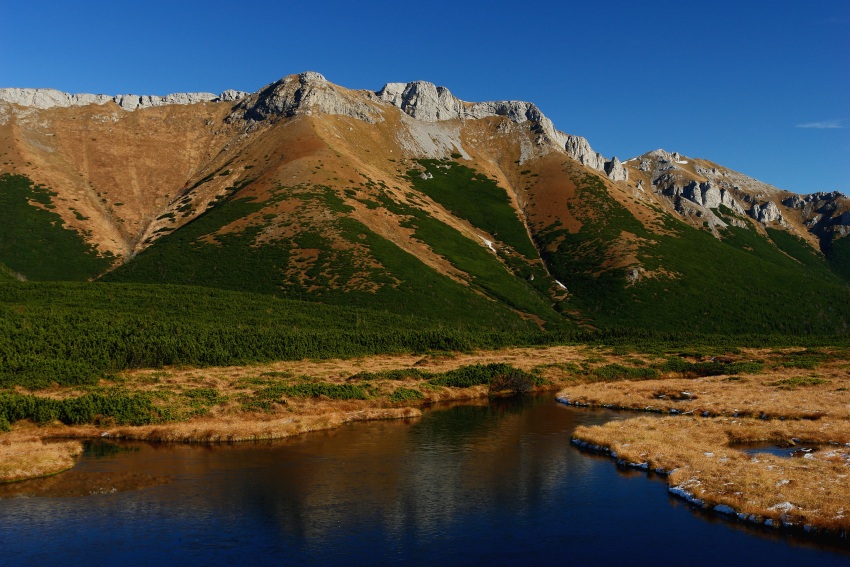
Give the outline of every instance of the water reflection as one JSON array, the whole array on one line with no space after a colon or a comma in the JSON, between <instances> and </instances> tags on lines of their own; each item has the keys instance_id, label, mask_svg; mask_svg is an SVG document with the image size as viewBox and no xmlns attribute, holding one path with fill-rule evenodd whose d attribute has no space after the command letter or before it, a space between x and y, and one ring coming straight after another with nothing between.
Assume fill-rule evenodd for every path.
<instances>
[{"instance_id":1,"label":"water reflection","mask_svg":"<svg viewBox=\"0 0 850 567\"><path fill-rule=\"evenodd\" d=\"M82 462L74 471L48 480L52 484L23 483L3 494L19 496L0 501L0 548L11 563L85 564L86 552L98 545L103 564L145 564L158 561L216 564L248 561L261 564L300 563L478 563L509 564L542 562L567 552L574 561L622 560L635 561L689 556L705 559L706 563L729 559L731 549L738 559L763 562L771 558L825 563L849 560L822 547L790 547L789 540L758 537L727 523L710 523L665 497L666 486L639 473L620 473L608 459L589 456L570 447L569 434L578 425L605 422L617 414L563 407L548 397L460 406L428 413L419 420L360 423L283 442L212 447L133 444L134 451L111 454L108 448ZM125 491L69 498L89 493L79 486L81 478L99 478L102 488L125 486ZM153 480L128 492L126 478Z\"/></svg>"}]
</instances>

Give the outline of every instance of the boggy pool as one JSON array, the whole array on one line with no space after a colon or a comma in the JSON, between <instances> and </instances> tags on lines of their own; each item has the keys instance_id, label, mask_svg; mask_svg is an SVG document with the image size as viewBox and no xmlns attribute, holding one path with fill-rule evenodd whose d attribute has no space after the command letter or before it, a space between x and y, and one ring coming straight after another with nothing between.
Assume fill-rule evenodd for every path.
<instances>
[{"instance_id":1,"label":"boggy pool","mask_svg":"<svg viewBox=\"0 0 850 567\"><path fill-rule=\"evenodd\" d=\"M283 442L208 447L204 446L93 443L76 469L59 476L0 487L0 564L50 565L245 564L253 566L291 564L463 564L516 565L541 564L556 560L560 564L640 564L644 563L849 565L850 549L824 541L808 541L796 534L779 534L705 514L668 495L664 481L641 472L619 470L610 459L583 453L569 444L574 427L629 417L625 414L565 407L547 396L431 410L418 420L354 423L333 431L306 435Z\"/></svg>"}]
</instances>

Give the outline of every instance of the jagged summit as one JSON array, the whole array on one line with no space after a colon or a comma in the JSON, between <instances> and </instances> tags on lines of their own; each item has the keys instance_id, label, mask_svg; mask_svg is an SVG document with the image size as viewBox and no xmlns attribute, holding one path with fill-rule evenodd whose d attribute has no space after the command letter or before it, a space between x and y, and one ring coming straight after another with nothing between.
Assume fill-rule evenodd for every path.
<instances>
[{"instance_id":1,"label":"jagged summit","mask_svg":"<svg viewBox=\"0 0 850 567\"><path fill-rule=\"evenodd\" d=\"M450 120L474 120L497 116L503 116L518 124L531 122L539 135L538 144L552 144L565 151L584 165L606 173L612 180L618 181L628 179L627 171L616 157L608 160L598 153L594 152L585 138L567 134L557 130L551 120L546 117L534 103L522 101L493 101L473 103L463 101L454 96L448 89L425 81L415 81L407 83L388 83L379 91L375 93L378 98L399 108L414 119L430 122L436 122Z\"/></svg>"},{"instance_id":2,"label":"jagged summit","mask_svg":"<svg viewBox=\"0 0 850 567\"><path fill-rule=\"evenodd\" d=\"M378 91L353 91L328 82L323 75L314 71L288 76L241 100L228 118L229 122L245 121L249 127L264 121L274 122L281 118L318 113L348 116L369 123L384 121L385 103L398 108L409 117L419 122L436 123L485 119L491 117L505 117L517 124L529 124L536 136L536 146L553 147L565 152L584 165L604 173L615 182L628 180L628 171L616 157L609 160L593 150L585 138L568 134L557 130L551 120L546 117L535 104L523 101L466 102L457 98L446 88L424 81L416 81L405 83L388 83Z\"/></svg>"},{"instance_id":3,"label":"jagged summit","mask_svg":"<svg viewBox=\"0 0 850 567\"><path fill-rule=\"evenodd\" d=\"M379 118L379 111L368 104L358 93L330 83L319 73L310 71L295 75L290 75L261 89L255 93L243 99L236 105L228 119L229 123L242 120L250 124L265 121L272 121L291 116L315 113L350 116L372 124Z\"/></svg>"},{"instance_id":4,"label":"jagged summit","mask_svg":"<svg viewBox=\"0 0 850 567\"><path fill-rule=\"evenodd\" d=\"M290 75L251 94L243 91L227 90L218 95L211 93L175 93L164 96L124 94L114 96L99 94L71 94L53 89L9 88L0 89L0 102L36 109L82 106L112 102L128 111L173 104L193 104L203 102L237 102L227 121L231 123L242 121L249 126L266 121L274 122L281 118L317 113L348 116L370 123L383 121L384 103L399 108L408 116L420 122L436 123L457 120L474 120L502 116L518 124L528 124L537 135L536 144L541 147L551 146L563 151L586 166L602 172L615 182L628 180L628 171L616 157L609 159L594 151L586 139L559 131L534 103L522 101L465 102L455 97L447 88L424 81L386 83L379 91L355 91L330 83L320 72L309 71Z\"/></svg>"}]
</instances>

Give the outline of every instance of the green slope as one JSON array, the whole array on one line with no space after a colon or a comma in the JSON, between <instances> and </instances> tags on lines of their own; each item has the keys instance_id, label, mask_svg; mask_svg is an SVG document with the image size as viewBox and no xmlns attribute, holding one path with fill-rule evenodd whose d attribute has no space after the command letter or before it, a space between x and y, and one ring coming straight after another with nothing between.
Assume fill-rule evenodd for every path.
<instances>
[{"instance_id":1,"label":"green slope","mask_svg":"<svg viewBox=\"0 0 850 567\"><path fill-rule=\"evenodd\" d=\"M832 270L846 280L850 281L850 237L843 237L843 238L831 241L826 252L827 260Z\"/></svg>"},{"instance_id":2,"label":"green slope","mask_svg":"<svg viewBox=\"0 0 850 567\"><path fill-rule=\"evenodd\" d=\"M55 208L50 199L56 194L43 187L34 185L26 176L7 174L0 175L0 262L31 280L85 280L96 276L109 268L112 261L111 255L102 256L75 231L64 227L61 217L50 209Z\"/></svg>"},{"instance_id":3,"label":"green slope","mask_svg":"<svg viewBox=\"0 0 850 567\"><path fill-rule=\"evenodd\" d=\"M265 203L234 196L218 204L182 228L164 236L130 262L103 277L104 282L171 283L273 294L283 297L386 310L395 313L440 318L446 321L497 326L507 329L527 330L532 324L523 320L508 306L489 299L474 290L438 273L361 223L346 216L350 210L329 187L300 185L295 187L280 187ZM208 238L225 225L271 205L275 199L300 199L304 208L320 208L328 212L325 226L298 225L294 227L294 236L258 244L257 236L279 218L266 218L240 231ZM365 259L342 247L334 246L328 236L328 230L341 237L353 247L366 251ZM308 268L299 265L296 250L316 250L317 256ZM358 290L355 284L363 278L364 270L370 285L368 290Z\"/></svg>"},{"instance_id":4,"label":"green slope","mask_svg":"<svg viewBox=\"0 0 850 567\"><path fill-rule=\"evenodd\" d=\"M10 269L6 266L0 262L0 282L13 281L17 279L14 271Z\"/></svg>"},{"instance_id":5,"label":"green slope","mask_svg":"<svg viewBox=\"0 0 850 567\"><path fill-rule=\"evenodd\" d=\"M721 241L670 216L666 223L667 235L651 234L621 205L609 196L598 177L588 175L577 184L582 207L574 211L584 224L578 233L570 233L555 224L536 235L538 246L554 275L574 293L571 302L601 326L729 334L752 333L817 334L847 333L850 326L850 289L803 243L775 231L771 233L777 244L749 228L728 227ZM626 269L599 271L610 245L623 230L646 239L638 254L639 261L648 272L662 268L666 272L643 278L630 286L626 278Z\"/></svg>"},{"instance_id":6,"label":"green slope","mask_svg":"<svg viewBox=\"0 0 850 567\"><path fill-rule=\"evenodd\" d=\"M530 238L524 225L517 215L505 190L497 185L494 181L473 169L449 160L422 159L417 161L431 177L427 179L422 178L419 170L408 171L408 179L417 189L444 206L455 215L492 234L502 243L508 245L528 259L538 259L539 255Z\"/></svg>"}]
</instances>

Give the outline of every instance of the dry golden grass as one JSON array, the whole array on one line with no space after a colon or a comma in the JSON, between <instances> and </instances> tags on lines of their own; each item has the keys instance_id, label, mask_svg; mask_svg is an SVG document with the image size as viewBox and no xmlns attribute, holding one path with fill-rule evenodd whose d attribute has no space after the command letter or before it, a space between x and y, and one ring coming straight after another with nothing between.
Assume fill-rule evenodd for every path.
<instances>
[{"instance_id":1,"label":"dry golden grass","mask_svg":"<svg viewBox=\"0 0 850 567\"><path fill-rule=\"evenodd\" d=\"M312 379L330 383L343 383L354 374L365 371L378 372L416 367L430 372L444 372L467 365L493 363L509 363L522 370L530 370L544 363L583 362L592 357L608 360L608 356L595 349L579 346L535 347L510 348L496 351L480 351L427 356L417 355L382 355L344 359L285 361L263 364L240 366L196 368L169 368L162 370L141 370L128 372L123 375L134 389L156 389L162 385L193 387L217 387L223 392L236 391L240 381L254 378L269 373L288 373L294 376L308 376Z\"/></svg>"},{"instance_id":2,"label":"dry golden grass","mask_svg":"<svg viewBox=\"0 0 850 567\"><path fill-rule=\"evenodd\" d=\"M0 437L0 483L12 482L25 479L41 477L56 474L74 467L77 458L82 452L82 444L76 441L46 442L37 437L24 434L7 434Z\"/></svg>"},{"instance_id":3,"label":"dry golden grass","mask_svg":"<svg viewBox=\"0 0 850 567\"><path fill-rule=\"evenodd\" d=\"M561 390L558 395L572 403L646 411L683 413L675 417L642 417L574 430L576 443L609 452L624 464L668 472L670 491L704 507L735 515L739 518L775 526L788 525L846 535L850 532L850 381L845 360L834 359L808 370L779 367L757 374L734 377L722 376L693 379L674 378L629 382L576 383ZM789 446L796 444L818 444L820 448L800 458L784 458L765 453L750 456L735 445L765 443Z\"/></svg>"},{"instance_id":4,"label":"dry golden grass","mask_svg":"<svg viewBox=\"0 0 850 567\"><path fill-rule=\"evenodd\" d=\"M738 376L716 376L692 379L674 378L651 380L575 384L561 390L559 396L579 405L604 406L625 409L704 414L715 416L749 416L775 418L812 419L828 416L850 419L850 378L846 362L838 360L826 363L814 370L779 368L762 373Z\"/></svg>"},{"instance_id":5,"label":"dry golden grass","mask_svg":"<svg viewBox=\"0 0 850 567\"><path fill-rule=\"evenodd\" d=\"M590 427L578 427L574 433L575 438L609 451L624 463L669 472L668 482L673 492L696 500L705 507L727 506L741 517L760 522L770 519L774 525L789 524L842 533L850 532L850 421L791 421L777 422L737 418L702 418L683 416L659 418L642 417ZM736 443L749 442L789 443L793 438L802 443L831 443L820 450L808 453L805 458L784 458L765 453L750 455L735 447Z\"/></svg>"},{"instance_id":6,"label":"dry golden grass","mask_svg":"<svg viewBox=\"0 0 850 567\"><path fill-rule=\"evenodd\" d=\"M332 429L349 422L390 419L406 419L419 417L422 412L414 407L364 409L356 411L339 411L287 417L269 416L262 414L244 414L240 416L212 417L201 417L189 421L145 426L134 426L103 428L92 426L81 426L69 427L53 426L45 429L45 433L59 435L68 438L87 438L100 437L112 439L140 440L164 442L205 443L220 443L280 439L309 432Z\"/></svg>"}]
</instances>

